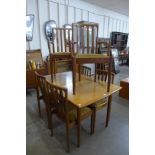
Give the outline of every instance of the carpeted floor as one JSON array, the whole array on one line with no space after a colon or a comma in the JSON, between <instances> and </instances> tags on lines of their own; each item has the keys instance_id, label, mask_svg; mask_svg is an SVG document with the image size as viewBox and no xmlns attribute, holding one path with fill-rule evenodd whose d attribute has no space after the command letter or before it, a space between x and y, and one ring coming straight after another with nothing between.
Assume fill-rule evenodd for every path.
<instances>
[{"instance_id":1,"label":"carpeted floor","mask_svg":"<svg viewBox=\"0 0 155 155\"><path fill-rule=\"evenodd\" d=\"M73 155L128 155L129 153L129 101L118 96L118 92L113 95L111 117L108 128L104 128L105 124L106 108L97 113L96 129L96 133L92 136L89 134L90 130L90 118L86 119L82 124L81 131L81 144L80 148L76 148L76 130L74 127L71 131L70 138L71 136L71 150L70 154ZM26 152L27 155L62 155L69 154L66 151L66 147L65 128L64 124L59 121L55 116L54 119L54 135L52 138L50 135L50 131L47 127L47 122L44 103L41 101L42 118L39 117L37 104L36 93L34 89L29 89L26 93ZM129 68L126 66L120 66L120 73L116 74L115 81L114 83L119 85L121 79L123 79L129 76Z\"/></svg>"}]
</instances>

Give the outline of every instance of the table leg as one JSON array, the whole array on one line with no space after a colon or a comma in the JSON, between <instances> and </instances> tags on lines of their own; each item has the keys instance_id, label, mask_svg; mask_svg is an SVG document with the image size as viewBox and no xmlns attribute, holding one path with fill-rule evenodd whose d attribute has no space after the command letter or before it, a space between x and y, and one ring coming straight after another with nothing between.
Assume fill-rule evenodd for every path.
<instances>
[{"instance_id":1,"label":"table leg","mask_svg":"<svg viewBox=\"0 0 155 155\"><path fill-rule=\"evenodd\" d=\"M112 99L112 95L111 94L108 98L107 112L106 119L106 126L104 127L108 127L109 119L110 121L111 108Z\"/></svg>"}]
</instances>

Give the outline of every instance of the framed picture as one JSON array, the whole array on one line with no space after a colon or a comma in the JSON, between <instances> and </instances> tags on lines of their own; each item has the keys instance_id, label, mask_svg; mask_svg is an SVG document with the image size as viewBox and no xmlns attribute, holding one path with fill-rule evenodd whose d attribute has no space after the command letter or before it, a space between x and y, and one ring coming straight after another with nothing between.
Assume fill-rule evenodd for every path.
<instances>
[{"instance_id":1,"label":"framed picture","mask_svg":"<svg viewBox=\"0 0 155 155\"><path fill-rule=\"evenodd\" d=\"M26 41L32 41L33 37L33 33L34 23L34 15L32 14L28 14L30 15L26 15Z\"/></svg>"}]
</instances>

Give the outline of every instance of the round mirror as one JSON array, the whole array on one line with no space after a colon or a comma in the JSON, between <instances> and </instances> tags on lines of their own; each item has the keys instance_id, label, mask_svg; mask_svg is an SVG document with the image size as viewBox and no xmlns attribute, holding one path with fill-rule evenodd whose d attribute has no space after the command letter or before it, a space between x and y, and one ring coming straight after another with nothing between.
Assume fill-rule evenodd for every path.
<instances>
[{"instance_id":1,"label":"round mirror","mask_svg":"<svg viewBox=\"0 0 155 155\"><path fill-rule=\"evenodd\" d=\"M56 28L56 22L53 20L49 20L51 21L47 21L45 24L45 31L46 39L51 42L53 42L51 41L55 39L55 31L54 33L53 28Z\"/></svg>"}]
</instances>

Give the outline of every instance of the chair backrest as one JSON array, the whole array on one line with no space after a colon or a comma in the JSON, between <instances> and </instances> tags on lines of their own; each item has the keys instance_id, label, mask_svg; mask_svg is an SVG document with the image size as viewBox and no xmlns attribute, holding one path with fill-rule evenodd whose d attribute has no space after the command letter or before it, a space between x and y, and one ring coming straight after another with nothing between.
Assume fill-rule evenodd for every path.
<instances>
[{"instance_id":1,"label":"chair backrest","mask_svg":"<svg viewBox=\"0 0 155 155\"><path fill-rule=\"evenodd\" d=\"M41 75L35 71L36 81L36 89L39 91L40 90L44 100L45 98L45 77Z\"/></svg>"},{"instance_id":2,"label":"chair backrest","mask_svg":"<svg viewBox=\"0 0 155 155\"><path fill-rule=\"evenodd\" d=\"M81 68L80 67L81 71L80 73L83 75L87 76L91 76L91 68L86 66L80 66Z\"/></svg>"},{"instance_id":3,"label":"chair backrest","mask_svg":"<svg viewBox=\"0 0 155 155\"><path fill-rule=\"evenodd\" d=\"M105 54L109 56L111 56L112 55L111 50L111 44L110 40L106 39L108 40L104 39L101 40L100 37L97 41L98 46L99 50L98 52L101 53Z\"/></svg>"},{"instance_id":4,"label":"chair backrest","mask_svg":"<svg viewBox=\"0 0 155 155\"><path fill-rule=\"evenodd\" d=\"M53 104L53 105L51 106L56 108L56 111L57 115L62 116L62 113L65 114L65 118L63 119L68 119L67 107L68 99L67 101L68 96L68 92L66 88L60 87L48 82L47 80L46 83L46 89L49 101L48 103Z\"/></svg>"},{"instance_id":5,"label":"chair backrest","mask_svg":"<svg viewBox=\"0 0 155 155\"><path fill-rule=\"evenodd\" d=\"M96 23L91 23L87 24L83 23L73 23L72 26L73 31L72 40L73 52L74 56L76 54L97 54L98 52L97 44L98 32L98 24Z\"/></svg>"},{"instance_id":6,"label":"chair backrest","mask_svg":"<svg viewBox=\"0 0 155 155\"><path fill-rule=\"evenodd\" d=\"M54 38L53 36L52 41L50 41L48 42L49 54L53 53L57 53L72 52L72 28L53 28L52 30L53 32L52 33L54 34ZM52 45L52 49L51 47Z\"/></svg>"},{"instance_id":7,"label":"chair backrest","mask_svg":"<svg viewBox=\"0 0 155 155\"><path fill-rule=\"evenodd\" d=\"M97 42L99 49L98 47L98 51L100 54L104 54L108 56L112 56L111 45L110 39L99 38ZM102 62L101 64L97 64L96 68L97 66L97 69L108 70L108 65L110 64L106 63L108 64L104 63L104 65Z\"/></svg>"},{"instance_id":8,"label":"chair backrest","mask_svg":"<svg viewBox=\"0 0 155 155\"><path fill-rule=\"evenodd\" d=\"M103 81L108 82L108 71L107 70L103 70L97 69L96 72L96 80L99 81ZM110 76L111 80L110 78L110 83L114 84L112 83L114 83L114 79L115 75L113 72L110 72Z\"/></svg>"}]
</instances>

